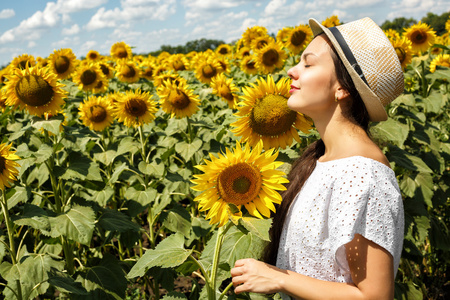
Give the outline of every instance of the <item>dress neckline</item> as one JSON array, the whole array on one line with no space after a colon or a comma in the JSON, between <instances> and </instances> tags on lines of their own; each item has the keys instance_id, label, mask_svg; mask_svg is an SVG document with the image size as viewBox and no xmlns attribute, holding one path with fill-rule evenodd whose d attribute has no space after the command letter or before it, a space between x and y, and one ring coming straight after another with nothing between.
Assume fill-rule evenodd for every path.
<instances>
[{"instance_id":1,"label":"dress neckline","mask_svg":"<svg viewBox=\"0 0 450 300\"><path fill-rule=\"evenodd\" d=\"M361 159L369 161L373 164L377 165L381 165L382 167L386 168L395 174L395 172L388 166L381 162L377 160L359 155L354 155L356 156L350 156L322 162L318 160L316 160L317 165L323 165L335 163L339 163L344 162L348 160L357 160Z\"/></svg>"}]
</instances>

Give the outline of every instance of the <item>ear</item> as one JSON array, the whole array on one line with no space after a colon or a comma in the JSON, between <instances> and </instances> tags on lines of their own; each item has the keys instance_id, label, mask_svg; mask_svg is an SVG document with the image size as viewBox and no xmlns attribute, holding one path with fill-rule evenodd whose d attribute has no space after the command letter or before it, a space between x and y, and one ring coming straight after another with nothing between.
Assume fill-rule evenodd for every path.
<instances>
[{"instance_id":1,"label":"ear","mask_svg":"<svg viewBox=\"0 0 450 300\"><path fill-rule=\"evenodd\" d=\"M341 100L345 100L349 98L350 97L350 93L344 88L340 86L336 89L335 95L335 99Z\"/></svg>"}]
</instances>

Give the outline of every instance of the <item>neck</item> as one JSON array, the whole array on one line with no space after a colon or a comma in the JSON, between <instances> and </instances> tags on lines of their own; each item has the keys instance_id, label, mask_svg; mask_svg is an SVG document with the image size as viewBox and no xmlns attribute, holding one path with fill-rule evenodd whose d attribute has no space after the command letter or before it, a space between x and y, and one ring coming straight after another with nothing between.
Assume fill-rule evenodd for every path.
<instances>
[{"instance_id":1,"label":"neck","mask_svg":"<svg viewBox=\"0 0 450 300\"><path fill-rule=\"evenodd\" d=\"M355 146L362 141L367 141L369 138L364 130L359 126L350 120L344 117L340 111L338 112L335 111L331 116L327 116L323 115L322 117L314 118L314 123L317 130L325 145L325 152L321 160L331 160L348 156L351 154Z\"/></svg>"}]
</instances>

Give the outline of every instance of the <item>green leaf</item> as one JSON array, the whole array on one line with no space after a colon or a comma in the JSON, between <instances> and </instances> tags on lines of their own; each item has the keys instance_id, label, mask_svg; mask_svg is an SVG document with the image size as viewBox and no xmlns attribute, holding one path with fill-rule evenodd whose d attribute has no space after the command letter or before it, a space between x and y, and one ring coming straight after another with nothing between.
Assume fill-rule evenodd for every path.
<instances>
[{"instance_id":1,"label":"green leaf","mask_svg":"<svg viewBox=\"0 0 450 300\"><path fill-rule=\"evenodd\" d=\"M55 167L55 174L56 176L66 180L72 180L75 178L83 180L92 180L101 181L102 179L99 169L98 164L94 162L89 158L82 154L78 152L72 152L69 154L68 167Z\"/></svg>"},{"instance_id":2,"label":"green leaf","mask_svg":"<svg viewBox=\"0 0 450 300\"><path fill-rule=\"evenodd\" d=\"M121 155L127 153L135 153L139 151L139 143L136 142L133 137L128 136L121 139L121 140L117 150L117 155Z\"/></svg>"},{"instance_id":3,"label":"green leaf","mask_svg":"<svg viewBox=\"0 0 450 300\"><path fill-rule=\"evenodd\" d=\"M8 209L11 209L16 206L19 202L26 203L31 196L31 188L29 187L25 187L17 186L13 188L8 190L6 194L7 197Z\"/></svg>"},{"instance_id":4,"label":"green leaf","mask_svg":"<svg viewBox=\"0 0 450 300\"><path fill-rule=\"evenodd\" d=\"M176 267L183 263L193 251L191 250L184 249L184 239L183 235L179 233L175 233L166 238L159 243L154 250L147 250L144 254L133 267L128 274L127 277L131 279L132 278L144 275L148 269L157 266L165 268L171 268Z\"/></svg>"},{"instance_id":5,"label":"green leaf","mask_svg":"<svg viewBox=\"0 0 450 300\"><path fill-rule=\"evenodd\" d=\"M49 286L48 279L48 274L52 269L61 270L64 268L64 263L61 259L56 260L49 255L45 254L31 254L21 259L20 262L15 265L5 265L3 264L0 272L3 277L11 288L17 292L18 288L16 280L20 280L22 295L25 299L33 299L39 295L45 293ZM15 299L14 295L7 287L3 292L7 300L8 299ZM32 288L41 283L36 289Z\"/></svg>"},{"instance_id":6,"label":"green leaf","mask_svg":"<svg viewBox=\"0 0 450 300\"><path fill-rule=\"evenodd\" d=\"M389 148L390 149L388 153L385 154L388 156L389 161L394 162L398 165L409 170L428 173L434 173L423 161L423 160L416 156L412 155L405 151L397 147L391 145Z\"/></svg>"},{"instance_id":7,"label":"green leaf","mask_svg":"<svg viewBox=\"0 0 450 300\"><path fill-rule=\"evenodd\" d=\"M428 236L428 231L430 228L431 227L429 218L425 216L418 216L413 218L416 225L418 233L418 238L420 242L424 242L425 240Z\"/></svg>"},{"instance_id":8,"label":"green leaf","mask_svg":"<svg viewBox=\"0 0 450 300\"><path fill-rule=\"evenodd\" d=\"M117 152L113 150L107 150L107 151L94 154L94 158L98 161L102 163L107 166L109 166L114 160L117 156Z\"/></svg>"},{"instance_id":9,"label":"green leaf","mask_svg":"<svg viewBox=\"0 0 450 300\"><path fill-rule=\"evenodd\" d=\"M95 191L92 196L92 200L99 204L101 207L105 207L114 194L114 189L110 186L106 186L103 190L99 191Z\"/></svg>"},{"instance_id":10,"label":"green leaf","mask_svg":"<svg viewBox=\"0 0 450 300\"><path fill-rule=\"evenodd\" d=\"M122 232L130 230L139 231L140 227L139 225L131 221L129 217L123 213L116 210L109 209L105 209L98 221L98 225L105 230L110 231L115 231Z\"/></svg>"},{"instance_id":11,"label":"green leaf","mask_svg":"<svg viewBox=\"0 0 450 300\"><path fill-rule=\"evenodd\" d=\"M30 204L25 204L24 207L23 214L20 216L16 216L12 217L15 224L21 226L26 225L39 230L46 235L50 235L50 230L51 226L49 221L47 212L43 209L38 206Z\"/></svg>"},{"instance_id":12,"label":"green leaf","mask_svg":"<svg viewBox=\"0 0 450 300\"><path fill-rule=\"evenodd\" d=\"M408 197L413 197L415 193L416 189L416 184L414 180L408 176L405 176L400 182L399 186L402 192Z\"/></svg>"},{"instance_id":13,"label":"green leaf","mask_svg":"<svg viewBox=\"0 0 450 300\"><path fill-rule=\"evenodd\" d=\"M185 160L186 161L190 160L190 159L195 153L199 151L203 143L201 139L196 139L191 143L189 144L183 141L176 144L175 147L175 151L182 156Z\"/></svg>"},{"instance_id":14,"label":"green leaf","mask_svg":"<svg viewBox=\"0 0 450 300\"><path fill-rule=\"evenodd\" d=\"M429 173L418 173L415 178L415 183L416 181L417 185L421 191L425 202L429 207L433 207L432 199L434 194L434 189L433 178L431 174Z\"/></svg>"},{"instance_id":15,"label":"green leaf","mask_svg":"<svg viewBox=\"0 0 450 300\"><path fill-rule=\"evenodd\" d=\"M424 109L426 113L430 112L435 113L441 113L442 111L443 106L445 103L446 97L447 96L442 94L437 91L432 91L429 96L423 100L424 105Z\"/></svg>"},{"instance_id":16,"label":"green leaf","mask_svg":"<svg viewBox=\"0 0 450 300\"><path fill-rule=\"evenodd\" d=\"M37 117L33 117L31 121L31 126L39 130L42 129L46 130L51 133L55 135L57 135L60 133L61 125L64 119L64 116L55 116L50 119L51 120L47 120Z\"/></svg>"},{"instance_id":17,"label":"green leaf","mask_svg":"<svg viewBox=\"0 0 450 300\"><path fill-rule=\"evenodd\" d=\"M138 166L139 171L147 175L151 175L157 177L163 177L165 168L163 163L158 164L154 161L148 164L146 162L142 161L141 161Z\"/></svg>"},{"instance_id":18,"label":"green leaf","mask_svg":"<svg viewBox=\"0 0 450 300\"><path fill-rule=\"evenodd\" d=\"M191 229L191 217L188 211L184 208L176 204L172 209L168 211L163 222L163 226L172 231L173 232L178 232L182 233L185 237L189 237Z\"/></svg>"},{"instance_id":19,"label":"green leaf","mask_svg":"<svg viewBox=\"0 0 450 300\"><path fill-rule=\"evenodd\" d=\"M89 207L74 205L65 212L54 217L50 217L49 219L51 226L51 236L56 237L63 236L67 238L85 245L89 246L92 236L94 228L95 220L95 215L93 210Z\"/></svg>"},{"instance_id":20,"label":"green leaf","mask_svg":"<svg viewBox=\"0 0 450 300\"><path fill-rule=\"evenodd\" d=\"M115 257L109 254L105 254L99 265L91 267L86 267L78 276L76 280L77 282L81 282L84 288L89 292L90 296L74 297L77 299L107 299L111 298L118 299L124 299L127 286L127 282L124 271L123 271Z\"/></svg>"},{"instance_id":21,"label":"green leaf","mask_svg":"<svg viewBox=\"0 0 450 300\"><path fill-rule=\"evenodd\" d=\"M53 151L52 147L46 144L41 144L39 148L36 152L33 152L33 156L36 158L35 163L38 164L39 164L48 160L51 156L53 152Z\"/></svg>"},{"instance_id":22,"label":"green leaf","mask_svg":"<svg viewBox=\"0 0 450 300\"><path fill-rule=\"evenodd\" d=\"M128 167L126 163L122 163L114 168L114 171L110 178L109 183L112 184L117 182L119 178L119 177L123 171L128 170Z\"/></svg>"},{"instance_id":23,"label":"green leaf","mask_svg":"<svg viewBox=\"0 0 450 300\"><path fill-rule=\"evenodd\" d=\"M405 124L398 122L391 118L387 120L379 123L371 128L371 130L375 135L380 137L384 140L388 140L392 142L400 147L402 147L409 134L409 126Z\"/></svg>"},{"instance_id":24,"label":"green leaf","mask_svg":"<svg viewBox=\"0 0 450 300\"><path fill-rule=\"evenodd\" d=\"M266 241L270 241L269 230L271 226L272 222L272 219L260 219L252 217L244 217L240 219L239 218L239 223L243 226L249 231L254 234L261 239Z\"/></svg>"},{"instance_id":25,"label":"green leaf","mask_svg":"<svg viewBox=\"0 0 450 300\"><path fill-rule=\"evenodd\" d=\"M141 206L145 207L154 201L156 197L157 193L157 191L153 189L148 189L143 191L139 191L132 187L131 187L126 190L125 194L125 198L139 203Z\"/></svg>"},{"instance_id":26,"label":"green leaf","mask_svg":"<svg viewBox=\"0 0 450 300\"><path fill-rule=\"evenodd\" d=\"M395 282L395 299L400 300L423 300L424 297L419 287L417 287L414 283L410 281L405 283Z\"/></svg>"},{"instance_id":27,"label":"green leaf","mask_svg":"<svg viewBox=\"0 0 450 300\"><path fill-rule=\"evenodd\" d=\"M52 270L49 275L49 281L48 279L49 284L56 287L61 291L66 293L70 293L78 295L87 295L88 293L84 287L82 286L80 282L75 282L75 280L66 273L64 272L60 272L56 270Z\"/></svg>"}]
</instances>

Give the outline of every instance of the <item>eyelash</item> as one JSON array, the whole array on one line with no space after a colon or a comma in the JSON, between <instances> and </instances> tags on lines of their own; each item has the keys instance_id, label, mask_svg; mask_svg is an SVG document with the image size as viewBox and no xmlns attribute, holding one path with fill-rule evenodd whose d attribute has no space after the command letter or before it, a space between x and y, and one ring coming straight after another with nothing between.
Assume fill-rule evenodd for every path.
<instances>
[{"instance_id":1,"label":"eyelash","mask_svg":"<svg viewBox=\"0 0 450 300\"><path fill-rule=\"evenodd\" d=\"M304 67L307 68L311 66L312 65L309 65L305 64Z\"/></svg>"}]
</instances>

